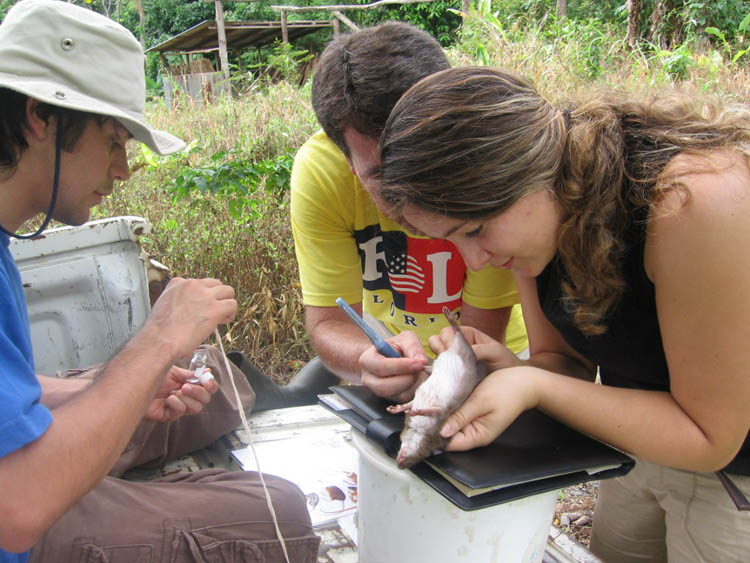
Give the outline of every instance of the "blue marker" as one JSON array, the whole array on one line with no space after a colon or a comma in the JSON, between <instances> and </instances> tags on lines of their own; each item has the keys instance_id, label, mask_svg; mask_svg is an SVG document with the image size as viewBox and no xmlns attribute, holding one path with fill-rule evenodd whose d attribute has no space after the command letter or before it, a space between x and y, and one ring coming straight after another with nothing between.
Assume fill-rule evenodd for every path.
<instances>
[{"instance_id":1,"label":"blue marker","mask_svg":"<svg viewBox=\"0 0 750 563\"><path fill-rule=\"evenodd\" d=\"M398 352L374 331L350 306L341 296L336 299L337 305L348 315L350 319L356 323L358 327L362 330L372 343L378 352L384 356L394 358L400 358L401 356Z\"/></svg>"}]
</instances>

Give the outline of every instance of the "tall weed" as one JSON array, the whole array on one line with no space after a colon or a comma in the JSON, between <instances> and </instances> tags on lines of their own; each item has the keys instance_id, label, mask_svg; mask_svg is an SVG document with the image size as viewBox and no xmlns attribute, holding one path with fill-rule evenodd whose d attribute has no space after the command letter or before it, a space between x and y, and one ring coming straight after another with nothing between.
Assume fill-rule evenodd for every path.
<instances>
[{"instance_id":1,"label":"tall weed","mask_svg":"<svg viewBox=\"0 0 750 563\"><path fill-rule=\"evenodd\" d=\"M688 89L722 95L741 101L749 99L750 85L747 66L726 60L720 53L704 46L701 50L694 48L698 43L687 42L668 50L645 44L631 50L626 47L624 27L594 19L557 19L552 15L530 18L522 14L511 17L502 17L489 0L479 0L464 17L460 43L448 53L454 65L483 64L501 67L517 73L532 81L540 92L555 104L586 97L593 88L623 89L641 95L646 95L669 84L682 84Z\"/></svg>"}]
</instances>

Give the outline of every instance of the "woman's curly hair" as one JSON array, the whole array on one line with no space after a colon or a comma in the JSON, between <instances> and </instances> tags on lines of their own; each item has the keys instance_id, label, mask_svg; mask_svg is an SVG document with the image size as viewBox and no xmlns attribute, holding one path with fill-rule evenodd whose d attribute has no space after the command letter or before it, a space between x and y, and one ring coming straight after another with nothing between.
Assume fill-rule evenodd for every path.
<instances>
[{"instance_id":1,"label":"woman's curly hair","mask_svg":"<svg viewBox=\"0 0 750 563\"><path fill-rule=\"evenodd\" d=\"M486 67L466 67L442 71L419 82L404 95L391 113L381 139L380 195L397 213L408 204L456 218L475 219L498 215L524 196L540 189L552 190L562 212L557 253L567 275L562 287L564 300L580 330L591 335L606 332L606 317L616 308L626 287L621 266L626 250L625 231L636 208L645 211L667 191L682 188L678 178L664 177L665 166L679 153L702 154L731 147L750 155L750 114L744 109L726 107L715 101L700 100L678 91L664 92L648 101L631 101L621 94L600 92L571 110L561 111L545 101L529 83L510 73Z\"/></svg>"}]
</instances>

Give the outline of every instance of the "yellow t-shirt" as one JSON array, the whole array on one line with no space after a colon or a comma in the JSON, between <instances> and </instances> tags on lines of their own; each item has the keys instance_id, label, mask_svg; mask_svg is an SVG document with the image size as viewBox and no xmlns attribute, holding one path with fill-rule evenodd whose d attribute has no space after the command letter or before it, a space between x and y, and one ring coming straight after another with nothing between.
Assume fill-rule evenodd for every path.
<instances>
[{"instance_id":1,"label":"yellow t-shirt","mask_svg":"<svg viewBox=\"0 0 750 563\"><path fill-rule=\"evenodd\" d=\"M519 303L519 296L510 271L487 267L478 272L469 270L456 247L449 241L413 235L380 212L349 167L345 155L322 131L314 135L299 149L294 162L291 178L291 219L303 298L305 305L322 307L336 306L335 299L340 296L350 303L363 302L363 310L385 325L394 334L407 330L415 331L431 356L427 339L448 324L441 310L444 306L458 312L463 301L477 308L490 309L514 306L506 335L507 346L516 353L528 345Z\"/></svg>"}]
</instances>

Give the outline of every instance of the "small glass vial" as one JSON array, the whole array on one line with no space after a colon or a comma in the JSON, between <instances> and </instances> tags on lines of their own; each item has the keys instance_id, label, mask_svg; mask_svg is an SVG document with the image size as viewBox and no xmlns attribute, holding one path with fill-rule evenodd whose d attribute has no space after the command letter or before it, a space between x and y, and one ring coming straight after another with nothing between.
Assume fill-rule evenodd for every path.
<instances>
[{"instance_id":1,"label":"small glass vial","mask_svg":"<svg viewBox=\"0 0 750 563\"><path fill-rule=\"evenodd\" d=\"M214 378L212 374L207 369L206 363L207 359L205 352L200 351L196 351L192 358L188 369L194 372L193 378L188 379L188 383L198 384L202 384Z\"/></svg>"}]
</instances>

